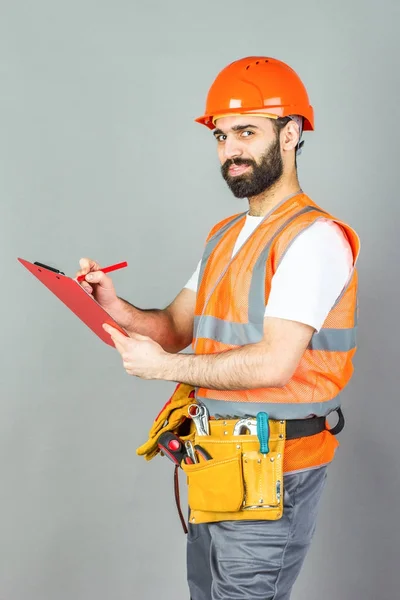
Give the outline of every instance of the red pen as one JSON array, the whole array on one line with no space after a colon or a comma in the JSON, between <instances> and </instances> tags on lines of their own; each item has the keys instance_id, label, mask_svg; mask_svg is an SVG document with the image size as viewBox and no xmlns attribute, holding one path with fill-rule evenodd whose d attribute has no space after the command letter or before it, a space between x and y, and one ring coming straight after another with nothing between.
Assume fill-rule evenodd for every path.
<instances>
[{"instance_id":1,"label":"red pen","mask_svg":"<svg viewBox=\"0 0 400 600\"><path fill-rule=\"evenodd\" d=\"M128 266L128 264L126 261L119 263L103 268L102 268L98 270L104 273L108 273ZM84 280L85 280L87 274L78 276L77 281L80 282Z\"/></svg>"}]
</instances>

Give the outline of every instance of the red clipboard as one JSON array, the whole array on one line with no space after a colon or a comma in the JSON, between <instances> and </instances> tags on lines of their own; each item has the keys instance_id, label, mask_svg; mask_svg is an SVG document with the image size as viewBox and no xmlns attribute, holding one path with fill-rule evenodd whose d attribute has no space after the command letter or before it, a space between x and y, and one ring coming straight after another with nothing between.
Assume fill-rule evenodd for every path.
<instances>
[{"instance_id":1,"label":"red clipboard","mask_svg":"<svg viewBox=\"0 0 400 600\"><path fill-rule=\"evenodd\" d=\"M106 323L114 327L129 338L129 334L124 329L120 327L101 305L75 280L54 268L43 265L34 264L19 257L18 261L27 269L52 292L82 321L103 341L107 344L115 348L113 341L109 334L103 329L102 325Z\"/></svg>"}]
</instances>

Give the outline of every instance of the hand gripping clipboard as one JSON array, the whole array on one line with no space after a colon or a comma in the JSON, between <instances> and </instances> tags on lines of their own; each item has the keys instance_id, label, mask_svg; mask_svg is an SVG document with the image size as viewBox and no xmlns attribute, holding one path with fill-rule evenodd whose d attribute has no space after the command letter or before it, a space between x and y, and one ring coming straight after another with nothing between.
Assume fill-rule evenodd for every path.
<instances>
[{"instance_id":1,"label":"hand gripping clipboard","mask_svg":"<svg viewBox=\"0 0 400 600\"><path fill-rule=\"evenodd\" d=\"M111 325L128 337L128 333L116 323L112 317L100 305L77 281L67 276L62 272L54 268L38 263L35 264L18 257L18 261L25 267L52 292L82 321L101 339L107 344L115 348L114 344L110 336L101 326L105 323Z\"/></svg>"}]
</instances>

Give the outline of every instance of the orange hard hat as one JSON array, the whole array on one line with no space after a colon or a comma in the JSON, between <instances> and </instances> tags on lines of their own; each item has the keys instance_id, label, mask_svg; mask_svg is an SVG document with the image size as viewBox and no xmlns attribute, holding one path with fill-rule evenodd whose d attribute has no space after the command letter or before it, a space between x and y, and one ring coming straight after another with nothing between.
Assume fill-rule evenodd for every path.
<instances>
[{"instance_id":1,"label":"orange hard hat","mask_svg":"<svg viewBox=\"0 0 400 600\"><path fill-rule=\"evenodd\" d=\"M215 128L215 120L220 117L238 114L251 114L275 118L298 115L304 118L304 130L314 130L314 111L309 102L307 91L301 80L294 70L282 61L268 57L246 57L232 63L223 69L217 76L210 89L207 97L205 114L195 120L211 129Z\"/></svg>"}]
</instances>

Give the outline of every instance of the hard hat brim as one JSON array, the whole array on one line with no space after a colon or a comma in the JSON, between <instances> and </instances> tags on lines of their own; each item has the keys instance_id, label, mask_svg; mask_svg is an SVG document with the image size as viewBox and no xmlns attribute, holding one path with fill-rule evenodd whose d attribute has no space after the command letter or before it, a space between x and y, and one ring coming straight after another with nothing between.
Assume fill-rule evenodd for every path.
<instances>
[{"instance_id":1,"label":"hard hat brim","mask_svg":"<svg viewBox=\"0 0 400 600\"><path fill-rule=\"evenodd\" d=\"M280 106L276 107L268 107L267 111L272 115L274 115L278 118L296 114L304 118L304 124L303 131L314 131L314 114L313 107L309 106L306 110L302 109L301 111L295 106ZM248 109L239 111L236 107L235 109L227 109L221 110L221 116L240 116L246 114L250 115L255 113L259 114L262 112L260 108ZM212 115L207 114L195 119L196 122L206 126L211 130L215 129L214 121L216 116L218 119L218 114ZM268 113L264 116L268 117Z\"/></svg>"}]
</instances>

